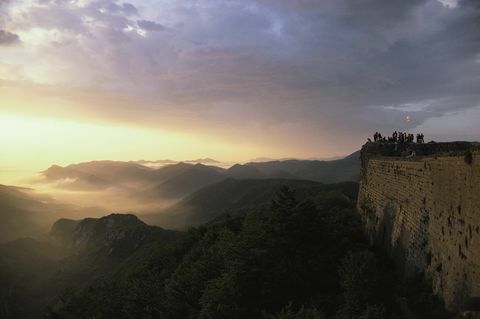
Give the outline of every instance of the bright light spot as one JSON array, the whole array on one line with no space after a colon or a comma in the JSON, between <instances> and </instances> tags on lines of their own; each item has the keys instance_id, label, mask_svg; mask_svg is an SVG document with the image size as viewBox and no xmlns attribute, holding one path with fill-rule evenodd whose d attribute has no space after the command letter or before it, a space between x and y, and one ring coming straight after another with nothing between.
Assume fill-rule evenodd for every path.
<instances>
[{"instance_id":1,"label":"bright light spot","mask_svg":"<svg viewBox=\"0 0 480 319\"><path fill-rule=\"evenodd\" d=\"M456 8L458 5L459 0L437 0L441 3L446 7L451 8Z\"/></svg>"}]
</instances>

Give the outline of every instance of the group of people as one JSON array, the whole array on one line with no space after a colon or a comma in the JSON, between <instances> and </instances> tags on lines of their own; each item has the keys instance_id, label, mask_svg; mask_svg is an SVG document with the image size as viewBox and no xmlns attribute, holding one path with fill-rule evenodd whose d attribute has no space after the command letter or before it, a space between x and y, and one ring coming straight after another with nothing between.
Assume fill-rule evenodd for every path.
<instances>
[{"instance_id":1,"label":"group of people","mask_svg":"<svg viewBox=\"0 0 480 319\"><path fill-rule=\"evenodd\" d=\"M374 142L380 142L401 143L414 143L415 139L415 135L410 133L403 132L399 132L395 131L396 132L393 132L392 136L386 137L382 136L380 132L375 132L373 136L374 140ZM423 133L420 133L416 134L416 143L424 143L424 137ZM370 138L369 141L371 141Z\"/></svg>"}]
</instances>

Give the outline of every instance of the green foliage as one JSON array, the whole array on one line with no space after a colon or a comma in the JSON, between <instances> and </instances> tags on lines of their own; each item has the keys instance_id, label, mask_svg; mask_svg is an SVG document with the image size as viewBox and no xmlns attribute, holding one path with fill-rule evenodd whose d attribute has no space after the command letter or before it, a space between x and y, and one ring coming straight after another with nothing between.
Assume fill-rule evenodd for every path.
<instances>
[{"instance_id":1,"label":"green foliage","mask_svg":"<svg viewBox=\"0 0 480 319\"><path fill-rule=\"evenodd\" d=\"M359 319L383 319L387 318L387 315L386 310L384 305L380 304L381 305L367 305L366 309L363 312Z\"/></svg>"},{"instance_id":2,"label":"green foliage","mask_svg":"<svg viewBox=\"0 0 480 319\"><path fill-rule=\"evenodd\" d=\"M187 227L202 225L224 215L226 212L233 216L240 214L253 207L266 206L270 206L272 200L275 196L278 190L283 186L287 186L295 189L295 197L300 200L325 192L330 192L334 189L337 193L341 192L350 198L355 198L358 191L358 184L352 182L348 182L331 185L327 185L307 180L267 179L248 179L244 180L226 179L218 183L205 187L177 203L169 208L148 217L144 216L146 220L165 227L183 229Z\"/></svg>"},{"instance_id":3,"label":"green foliage","mask_svg":"<svg viewBox=\"0 0 480 319\"><path fill-rule=\"evenodd\" d=\"M386 310L385 305L390 305L393 301L389 298L392 298L392 291L394 280L390 275L391 271L381 264L378 257L371 251L364 250L349 253L342 260L339 271L341 284L343 293L343 304L338 313L338 318L350 318L367 319L386 318Z\"/></svg>"},{"instance_id":4,"label":"green foliage","mask_svg":"<svg viewBox=\"0 0 480 319\"><path fill-rule=\"evenodd\" d=\"M294 311L292 303L290 303L279 312L275 315L264 314L264 319L326 319L325 314L321 311L314 307L312 308L305 308L303 305L298 311Z\"/></svg>"}]
</instances>

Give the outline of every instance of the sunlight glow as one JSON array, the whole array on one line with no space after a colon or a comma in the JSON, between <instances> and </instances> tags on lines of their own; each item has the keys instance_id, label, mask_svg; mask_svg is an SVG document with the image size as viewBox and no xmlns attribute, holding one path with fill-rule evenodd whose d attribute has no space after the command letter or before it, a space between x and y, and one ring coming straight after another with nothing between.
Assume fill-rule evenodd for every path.
<instances>
[{"instance_id":1,"label":"sunlight glow","mask_svg":"<svg viewBox=\"0 0 480 319\"><path fill-rule=\"evenodd\" d=\"M167 158L183 160L211 154L220 154L220 157L237 156L248 149L242 147L229 145L218 142L207 141L193 136L129 126L80 122L69 120L49 118L24 116L0 113L0 168L14 167L32 171L44 170L53 164L66 165L84 161L110 159L118 160L157 159ZM0 169L0 179L5 178Z\"/></svg>"}]
</instances>

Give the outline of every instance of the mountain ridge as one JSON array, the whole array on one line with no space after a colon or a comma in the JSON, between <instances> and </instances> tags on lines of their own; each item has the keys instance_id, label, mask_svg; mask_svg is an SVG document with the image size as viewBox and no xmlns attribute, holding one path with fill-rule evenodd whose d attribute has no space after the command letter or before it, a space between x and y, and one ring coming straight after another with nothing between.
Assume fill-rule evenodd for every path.
<instances>
[{"instance_id":1,"label":"mountain ridge","mask_svg":"<svg viewBox=\"0 0 480 319\"><path fill-rule=\"evenodd\" d=\"M54 164L48 169L42 172L43 182L52 183L58 187L74 190L99 190L111 188L123 189L127 192L139 194L141 199L162 195L168 198L180 198L190 194L203 187L218 181L222 178L257 179L278 178L312 180L325 183L333 183L358 180L360 169L359 153L355 152L344 158L330 161L304 160L293 159L262 162L251 162L233 165L227 169L221 167L199 163L180 162L155 168L142 165L137 162L103 161L96 161L73 164L63 167ZM151 194L141 195L142 192Z\"/></svg>"},{"instance_id":2,"label":"mountain ridge","mask_svg":"<svg viewBox=\"0 0 480 319\"><path fill-rule=\"evenodd\" d=\"M225 213L231 214L248 208L254 206L264 205L269 202L280 189L286 186L291 188L295 192L298 199L302 199L309 196L327 191L339 191L349 198L353 199L359 186L354 182L346 182L335 184L325 184L313 181L303 180L273 179L237 179L229 178L205 187L186 197L174 205L167 208L160 212L141 216L145 220L149 223L167 228L180 229L199 225L211 221Z\"/></svg>"}]
</instances>

